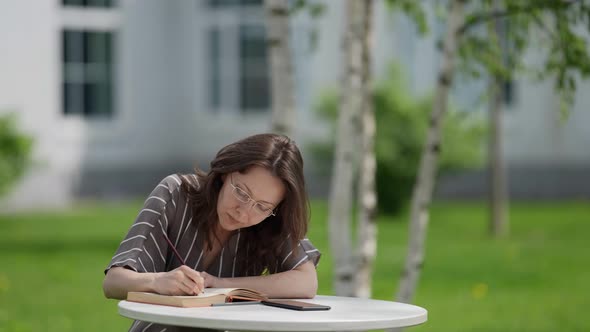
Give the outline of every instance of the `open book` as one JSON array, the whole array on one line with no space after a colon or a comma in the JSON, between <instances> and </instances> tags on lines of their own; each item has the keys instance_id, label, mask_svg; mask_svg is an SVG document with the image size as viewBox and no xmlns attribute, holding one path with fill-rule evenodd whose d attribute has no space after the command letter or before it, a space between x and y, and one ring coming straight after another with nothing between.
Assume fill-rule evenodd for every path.
<instances>
[{"instance_id":1,"label":"open book","mask_svg":"<svg viewBox=\"0 0 590 332\"><path fill-rule=\"evenodd\" d=\"M205 288L202 294L190 296L184 296L164 295L146 292L128 292L127 301L182 307L202 307L225 302L250 301L260 301L269 299L265 295L252 289L242 288Z\"/></svg>"}]
</instances>

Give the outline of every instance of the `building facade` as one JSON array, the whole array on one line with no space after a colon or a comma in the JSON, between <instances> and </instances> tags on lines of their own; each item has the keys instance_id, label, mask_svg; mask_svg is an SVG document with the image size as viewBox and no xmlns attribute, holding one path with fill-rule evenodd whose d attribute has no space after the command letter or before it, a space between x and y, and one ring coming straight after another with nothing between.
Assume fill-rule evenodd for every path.
<instances>
[{"instance_id":1,"label":"building facade","mask_svg":"<svg viewBox=\"0 0 590 332\"><path fill-rule=\"evenodd\" d=\"M260 0L8 0L0 4L0 113L16 112L21 129L35 138L34 164L14 190L0 201L1 210L67 206L80 197L115 198L146 194L161 177L174 172L188 171L196 165L204 167L220 147L241 137L270 129L269 69L265 46L264 14ZM582 197L589 197L590 129L589 96L579 92L569 120L562 122L557 117L558 100L550 83L515 82L512 102L507 107L503 134L507 163L520 173L536 169L543 174L558 174L564 169L574 175L572 184ZM304 11L291 17L297 108L295 140L305 149L306 144L330 135L324 124L318 122L312 110L317 97L328 87L338 87L341 75L341 33L345 15L343 1L323 1L327 11L316 21ZM393 58L401 63L416 95L433 90L438 62L436 42L444 27L436 22L433 11L429 12L434 32L422 38L408 19L390 12L383 1L375 1L374 74L378 79ZM475 173L443 180L440 195L459 197L482 191L482 173ZM472 95L478 91L477 84L459 83L454 90L455 101L469 107ZM310 181L312 193L326 194L328 179ZM579 91L588 91L589 82L580 82ZM305 170L313 177L313 164ZM528 184L540 183L533 176ZM318 42L314 44L311 37L316 33Z\"/></svg>"}]
</instances>

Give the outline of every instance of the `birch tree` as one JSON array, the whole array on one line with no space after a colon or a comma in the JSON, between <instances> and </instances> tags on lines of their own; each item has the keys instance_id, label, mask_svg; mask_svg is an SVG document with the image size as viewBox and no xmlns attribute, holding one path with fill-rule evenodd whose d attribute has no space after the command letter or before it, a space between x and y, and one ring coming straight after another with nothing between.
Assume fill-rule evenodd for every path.
<instances>
[{"instance_id":1,"label":"birch tree","mask_svg":"<svg viewBox=\"0 0 590 332\"><path fill-rule=\"evenodd\" d=\"M428 221L428 211L431 201L441 143L440 136L440 126L447 108L447 98L455 65L455 56L458 49L464 62L476 63L486 72L496 75L513 69L498 65L498 52L489 41L489 37L470 33L473 27L497 18L506 17L513 28L507 37L515 46L511 58L522 65L521 54L530 44L532 27L542 31L547 37L543 47L548 50L545 63L533 71L539 79L550 77L555 78L555 88L561 97L563 109L571 106L576 88L576 76L586 77L590 76L590 57L588 53L588 30L585 36L576 31L583 25L590 26L590 4L580 0L525 0L517 2L505 0L502 9L488 10L474 10L467 17L461 13L465 0L451 0L449 4L449 17L447 21L447 31L443 42L442 63L438 76L435 104L432 112L427 136L412 197L409 230L410 235L408 251L400 282L397 299L402 302L411 302L424 260L424 246Z\"/></svg>"},{"instance_id":2,"label":"birch tree","mask_svg":"<svg viewBox=\"0 0 590 332\"><path fill-rule=\"evenodd\" d=\"M489 138L488 145L489 189L489 204L490 218L489 220L490 232L493 236L498 237L507 233L508 221L507 206L508 202L507 183L507 178L503 155L502 142L502 111L503 97L502 84L506 79L501 75L497 73L492 73L490 78L489 97ZM505 66L505 44L506 24L502 24L501 18L495 18L488 26L490 41L496 44L499 51L499 61L502 66ZM493 5L493 10L497 11L501 10L499 0L494 0Z\"/></svg>"},{"instance_id":3,"label":"birch tree","mask_svg":"<svg viewBox=\"0 0 590 332\"><path fill-rule=\"evenodd\" d=\"M438 76L434 104L430 119L429 127L425 146L422 154L412 198L410 215L409 234L409 245L396 299L401 302L410 303L413 297L419 277L424 259L425 241L429 215L429 207L431 202L434 185L438 159L441 145L441 128L443 119L447 109L447 101L455 67L455 57L457 50L457 38L459 29L462 25L464 20L463 6L465 0L451 0L449 4L449 14L445 36L442 47L442 61Z\"/></svg>"},{"instance_id":4,"label":"birch tree","mask_svg":"<svg viewBox=\"0 0 590 332\"><path fill-rule=\"evenodd\" d=\"M266 15L268 41L267 39L268 51L270 59L272 109L271 126L273 132L284 134L289 136L293 134L295 115L295 99L294 95L293 62L290 46L289 11L288 0L265 0L264 4Z\"/></svg>"},{"instance_id":5,"label":"birch tree","mask_svg":"<svg viewBox=\"0 0 590 332\"><path fill-rule=\"evenodd\" d=\"M366 298L371 297L371 280L373 267L377 246L377 233L376 218L377 198L375 182L376 174L376 166L375 143L376 129L371 73L373 12L373 0L364 0L362 4L362 9L358 15L362 17L362 56L361 89L360 93L362 98L361 107L361 154L358 194L359 208L357 238L358 245L357 256L357 268L355 292L355 296Z\"/></svg>"},{"instance_id":6,"label":"birch tree","mask_svg":"<svg viewBox=\"0 0 590 332\"><path fill-rule=\"evenodd\" d=\"M353 261L350 226L351 220L350 216L353 199L353 189L355 165L355 153L358 149L358 142L360 123L360 116L363 105L363 46L364 28L362 10L363 12L364 1L352 0L346 0L346 21L343 38L344 71L343 75L340 99L340 107L337 124L337 135L330 192L328 225L330 230L330 244L334 262L333 285L335 293L342 296L354 296L354 289L355 265Z\"/></svg>"}]
</instances>

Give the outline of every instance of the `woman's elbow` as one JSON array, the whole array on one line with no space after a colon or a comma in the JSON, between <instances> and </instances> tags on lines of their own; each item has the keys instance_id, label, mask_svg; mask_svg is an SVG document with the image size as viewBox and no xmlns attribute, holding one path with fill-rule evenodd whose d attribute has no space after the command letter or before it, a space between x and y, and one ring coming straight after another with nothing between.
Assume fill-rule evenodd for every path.
<instances>
[{"instance_id":1,"label":"woman's elbow","mask_svg":"<svg viewBox=\"0 0 590 332\"><path fill-rule=\"evenodd\" d=\"M122 299L121 295L118 294L116 287L117 283L115 279L116 279L115 273L112 273L110 269L105 276L102 286L104 296L109 299Z\"/></svg>"},{"instance_id":2,"label":"woman's elbow","mask_svg":"<svg viewBox=\"0 0 590 332\"><path fill-rule=\"evenodd\" d=\"M111 289L109 281L108 276L105 276L102 286L104 296L107 298L111 299L115 296L114 295Z\"/></svg>"},{"instance_id":3,"label":"woman's elbow","mask_svg":"<svg viewBox=\"0 0 590 332\"><path fill-rule=\"evenodd\" d=\"M317 272L315 266L311 262L307 262L301 266L297 269L301 272L300 279L304 281L302 287L300 288L300 292L299 296L302 298L314 298L317 294L318 287L318 283Z\"/></svg>"},{"instance_id":4,"label":"woman's elbow","mask_svg":"<svg viewBox=\"0 0 590 332\"><path fill-rule=\"evenodd\" d=\"M310 299L315 297L317 294L318 287L318 283L317 274L316 275L315 270L314 268L314 273L310 275L306 283L306 287L303 287L302 298L306 298Z\"/></svg>"},{"instance_id":5,"label":"woman's elbow","mask_svg":"<svg viewBox=\"0 0 590 332\"><path fill-rule=\"evenodd\" d=\"M306 298L313 298L317 295L318 285L317 276L316 275L313 279L313 282L310 283L309 288L307 291Z\"/></svg>"}]
</instances>

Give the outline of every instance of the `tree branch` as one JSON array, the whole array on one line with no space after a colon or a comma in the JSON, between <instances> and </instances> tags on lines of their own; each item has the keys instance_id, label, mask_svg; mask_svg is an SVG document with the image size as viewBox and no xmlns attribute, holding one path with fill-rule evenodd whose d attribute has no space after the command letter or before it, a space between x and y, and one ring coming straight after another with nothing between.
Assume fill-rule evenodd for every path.
<instances>
[{"instance_id":1,"label":"tree branch","mask_svg":"<svg viewBox=\"0 0 590 332\"><path fill-rule=\"evenodd\" d=\"M559 1L551 0L546 1L533 1L533 4L526 6L516 6L506 10L495 10L490 12L486 12L473 16L465 21L465 22L456 32L461 35L474 26L483 22L494 19L516 15L529 12L535 9L543 9L552 6L562 6L562 9L566 8L572 4L580 2L584 0L563 0Z\"/></svg>"}]
</instances>

